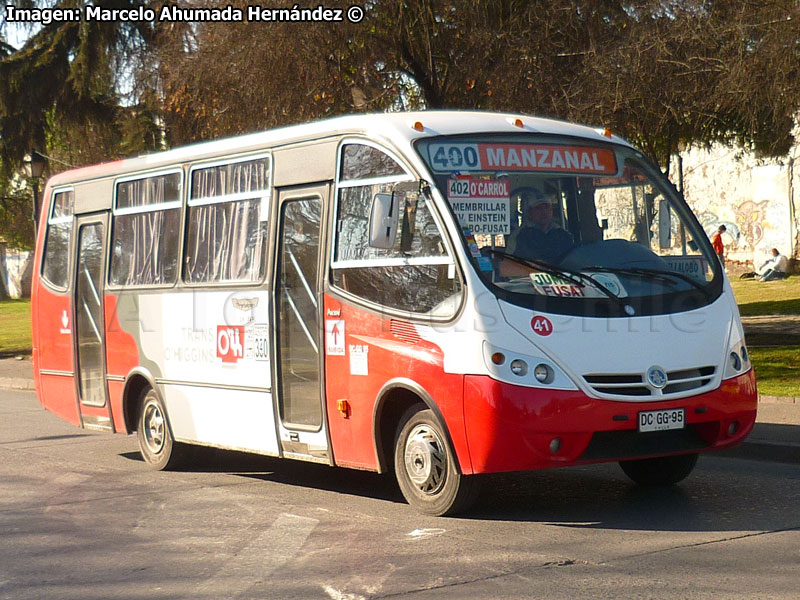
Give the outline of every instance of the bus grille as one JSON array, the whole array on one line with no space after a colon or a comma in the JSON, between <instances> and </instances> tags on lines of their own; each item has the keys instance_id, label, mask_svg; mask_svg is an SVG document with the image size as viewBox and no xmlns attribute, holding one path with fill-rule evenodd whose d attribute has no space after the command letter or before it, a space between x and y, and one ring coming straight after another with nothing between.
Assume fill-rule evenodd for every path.
<instances>
[{"instance_id":1,"label":"bus grille","mask_svg":"<svg viewBox=\"0 0 800 600\"><path fill-rule=\"evenodd\" d=\"M653 432L642 435L635 430L594 432L589 444L579 460L583 461L634 458L659 454L696 451L708 448L710 444L705 441L694 427L690 426L680 430Z\"/></svg>"},{"instance_id":2,"label":"bus grille","mask_svg":"<svg viewBox=\"0 0 800 600\"><path fill-rule=\"evenodd\" d=\"M667 372L667 383L661 390L647 384L645 374L641 373L623 374L590 374L584 375L584 380L594 391L600 394L631 397L664 397L705 387L713 380L716 369L713 365L695 368Z\"/></svg>"}]
</instances>

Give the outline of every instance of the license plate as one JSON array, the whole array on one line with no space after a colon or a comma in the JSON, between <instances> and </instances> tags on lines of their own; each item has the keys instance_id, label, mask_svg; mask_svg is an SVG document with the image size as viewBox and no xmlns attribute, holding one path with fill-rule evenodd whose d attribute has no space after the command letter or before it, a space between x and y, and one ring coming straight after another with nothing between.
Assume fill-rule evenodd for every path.
<instances>
[{"instance_id":1,"label":"license plate","mask_svg":"<svg viewBox=\"0 0 800 600\"><path fill-rule=\"evenodd\" d=\"M640 412L638 418L638 430L641 432L647 432L680 429L684 428L685 424L685 408L679 408L677 409L671 409Z\"/></svg>"}]
</instances>

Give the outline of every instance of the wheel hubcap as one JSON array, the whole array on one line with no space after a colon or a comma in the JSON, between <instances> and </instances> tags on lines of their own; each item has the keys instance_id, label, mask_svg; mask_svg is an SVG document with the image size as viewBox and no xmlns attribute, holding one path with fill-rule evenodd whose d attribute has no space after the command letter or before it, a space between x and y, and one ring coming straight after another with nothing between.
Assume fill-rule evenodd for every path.
<instances>
[{"instance_id":1,"label":"wheel hubcap","mask_svg":"<svg viewBox=\"0 0 800 600\"><path fill-rule=\"evenodd\" d=\"M144 435L146 444L150 451L156 454L162 450L164 443L164 437L165 425L163 415L158 405L153 402L146 404L144 418Z\"/></svg>"},{"instance_id":2,"label":"wheel hubcap","mask_svg":"<svg viewBox=\"0 0 800 600\"><path fill-rule=\"evenodd\" d=\"M410 433L405 446L404 461L406 471L411 481L419 491L427 495L433 495L440 491L445 482L447 461L447 453L442 439L434 429L427 425L422 424L415 427Z\"/></svg>"}]
</instances>

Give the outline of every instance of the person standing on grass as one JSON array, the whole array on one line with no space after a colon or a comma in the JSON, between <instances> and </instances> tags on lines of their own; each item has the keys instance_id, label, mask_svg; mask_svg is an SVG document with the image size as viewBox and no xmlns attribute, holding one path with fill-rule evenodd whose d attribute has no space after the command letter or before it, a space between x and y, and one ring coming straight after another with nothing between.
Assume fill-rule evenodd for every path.
<instances>
[{"instance_id":1,"label":"person standing on grass","mask_svg":"<svg viewBox=\"0 0 800 600\"><path fill-rule=\"evenodd\" d=\"M724 250L724 245L722 241L721 236L726 230L726 226L724 225L720 225L717 231L712 238L712 244L713 248L719 259L723 267L725 267Z\"/></svg>"}]
</instances>

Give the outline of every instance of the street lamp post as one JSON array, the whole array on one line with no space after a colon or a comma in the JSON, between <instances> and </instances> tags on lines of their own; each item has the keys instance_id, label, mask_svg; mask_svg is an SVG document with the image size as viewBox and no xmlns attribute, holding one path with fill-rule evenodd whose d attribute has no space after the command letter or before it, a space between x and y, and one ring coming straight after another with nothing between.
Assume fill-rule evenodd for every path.
<instances>
[{"instance_id":1,"label":"street lamp post","mask_svg":"<svg viewBox=\"0 0 800 600\"><path fill-rule=\"evenodd\" d=\"M39 179L42 175L46 164L46 158L34 150L30 154L25 157L24 162L27 177L30 179L33 191L33 210L34 232L36 234L40 213L40 203L38 185Z\"/></svg>"}]
</instances>

